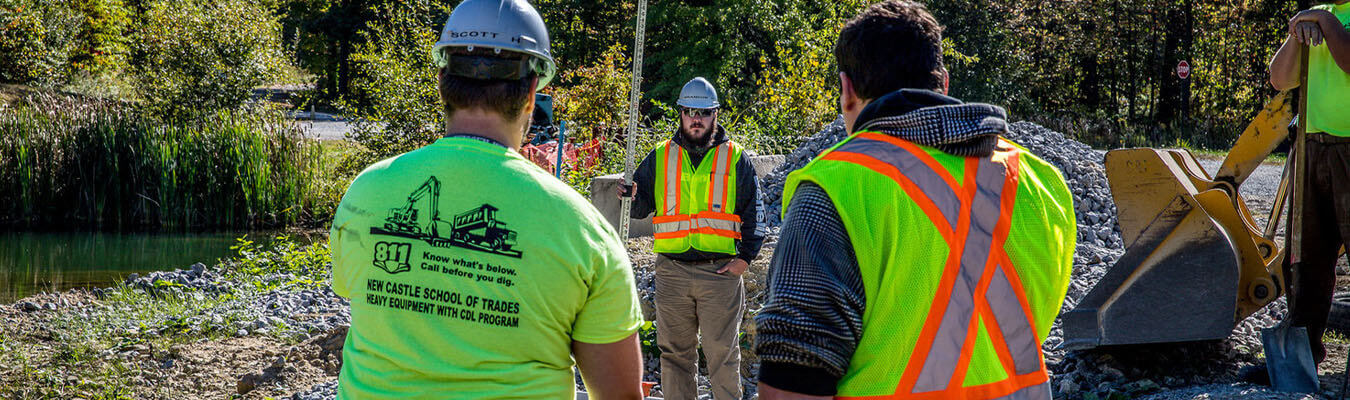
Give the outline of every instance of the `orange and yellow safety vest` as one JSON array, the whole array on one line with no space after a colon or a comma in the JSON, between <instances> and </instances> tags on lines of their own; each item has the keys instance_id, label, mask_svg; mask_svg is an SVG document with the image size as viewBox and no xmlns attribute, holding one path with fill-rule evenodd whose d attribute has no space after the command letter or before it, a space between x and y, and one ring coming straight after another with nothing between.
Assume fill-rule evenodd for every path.
<instances>
[{"instance_id":1,"label":"orange and yellow safety vest","mask_svg":"<svg viewBox=\"0 0 1350 400\"><path fill-rule=\"evenodd\" d=\"M1072 197L1057 169L1012 143L1001 138L992 157L958 157L878 132L863 132L853 136L789 176L784 195L784 212L798 184L809 181L823 187L837 208L857 257L867 299L860 342L837 389L839 398L956 399L1050 399L1048 379L1040 348L1067 292L1076 236Z\"/></svg>"},{"instance_id":2,"label":"orange and yellow safety vest","mask_svg":"<svg viewBox=\"0 0 1350 400\"><path fill-rule=\"evenodd\" d=\"M655 147L657 170L655 186L656 213L654 219L654 252L659 253L683 253L691 248L706 252L736 254L735 241L741 238L741 219L735 212L737 179L736 166L740 159L742 152L739 146L729 141L717 146L704 156L697 168L692 165L686 151L680 145L668 140Z\"/></svg>"}]
</instances>

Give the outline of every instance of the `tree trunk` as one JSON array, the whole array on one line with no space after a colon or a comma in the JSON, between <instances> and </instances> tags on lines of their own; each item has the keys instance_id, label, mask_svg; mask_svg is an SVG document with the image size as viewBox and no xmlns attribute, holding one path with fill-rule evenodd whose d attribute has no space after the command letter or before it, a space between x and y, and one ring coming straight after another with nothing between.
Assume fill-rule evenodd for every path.
<instances>
[{"instance_id":1,"label":"tree trunk","mask_svg":"<svg viewBox=\"0 0 1350 400\"><path fill-rule=\"evenodd\" d=\"M1171 123L1176 122L1187 114L1190 78L1183 80L1177 76L1176 67L1181 60L1190 60L1194 36L1193 0L1179 0L1171 2L1164 25L1168 27L1164 43L1162 64L1158 66L1157 75L1161 80L1159 104L1154 117L1158 122Z\"/></svg>"}]
</instances>

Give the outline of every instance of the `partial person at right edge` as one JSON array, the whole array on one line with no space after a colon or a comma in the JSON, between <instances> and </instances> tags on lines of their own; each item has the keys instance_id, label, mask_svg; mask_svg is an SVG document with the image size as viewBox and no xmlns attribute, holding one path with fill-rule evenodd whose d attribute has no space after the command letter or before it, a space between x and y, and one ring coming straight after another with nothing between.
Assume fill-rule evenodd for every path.
<instances>
[{"instance_id":1,"label":"partial person at right edge","mask_svg":"<svg viewBox=\"0 0 1350 400\"><path fill-rule=\"evenodd\" d=\"M1306 47L1308 53L1306 150L1308 159L1302 219L1302 259L1297 292L1290 291L1297 306L1290 312L1291 326L1306 327L1315 363L1322 363L1327 353L1322 340L1336 284L1335 267L1341 245L1350 244L1350 72L1350 4L1350 0L1339 0L1318 5L1297 14L1288 21L1288 37L1269 64L1270 82L1276 90L1288 90L1300 87L1302 53ZM1269 376L1263 364L1240 372L1241 380L1261 384L1269 384Z\"/></svg>"},{"instance_id":2,"label":"partial person at right edge","mask_svg":"<svg viewBox=\"0 0 1350 400\"><path fill-rule=\"evenodd\" d=\"M898 398L1051 399L1041 347L1062 304L1070 278L1076 234L1072 197L1059 170L1000 135L1008 131L1003 108L965 102L946 96L947 76L942 60L940 25L920 3L893 0L873 5L844 26L835 48L841 79L840 105L850 137L787 178L784 194L784 227L771 264L766 305L757 315L756 353L761 359L759 398L780 399L881 396Z\"/></svg>"}]
</instances>

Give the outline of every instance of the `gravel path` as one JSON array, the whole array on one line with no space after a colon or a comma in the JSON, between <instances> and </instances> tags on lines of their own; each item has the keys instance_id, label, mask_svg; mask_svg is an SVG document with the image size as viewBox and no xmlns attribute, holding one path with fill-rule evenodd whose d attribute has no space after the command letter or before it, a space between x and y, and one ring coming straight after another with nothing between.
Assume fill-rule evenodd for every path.
<instances>
[{"instance_id":1,"label":"gravel path","mask_svg":"<svg viewBox=\"0 0 1350 400\"><path fill-rule=\"evenodd\" d=\"M1253 173L1239 188L1239 192L1246 202L1259 226L1264 227L1277 192L1283 172L1283 163L1277 164L1269 161L1260 165ZM1211 176L1217 172L1223 159L1215 157L1199 157L1197 161Z\"/></svg>"},{"instance_id":2,"label":"gravel path","mask_svg":"<svg viewBox=\"0 0 1350 400\"><path fill-rule=\"evenodd\" d=\"M314 138L321 140L346 140L346 135L355 129L345 121L295 121L307 137Z\"/></svg>"}]
</instances>

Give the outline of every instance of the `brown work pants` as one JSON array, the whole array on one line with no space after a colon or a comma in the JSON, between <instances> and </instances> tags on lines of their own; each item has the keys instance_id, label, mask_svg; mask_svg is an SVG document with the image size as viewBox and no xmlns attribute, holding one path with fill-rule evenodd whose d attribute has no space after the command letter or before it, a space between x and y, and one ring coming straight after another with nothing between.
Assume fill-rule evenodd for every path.
<instances>
[{"instance_id":1,"label":"brown work pants","mask_svg":"<svg viewBox=\"0 0 1350 400\"><path fill-rule=\"evenodd\" d=\"M655 295L657 340L661 353L661 389L665 399L680 400L692 400L698 397L696 379L698 363L697 347L701 335L714 397L718 400L738 400L742 398L742 388L740 376L740 349L737 341L744 307L744 287L741 278L729 272L719 274L715 272L733 259L725 259L712 262L688 263L658 255L656 264Z\"/></svg>"},{"instance_id":2,"label":"brown work pants","mask_svg":"<svg viewBox=\"0 0 1350 400\"><path fill-rule=\"evenodd\" d=\"M1292 326L1306 326L1314 359L1319 363L1326 357L1326 351L1322 339L1336 282L1335 266L1341 246L1350 242L1350 138L1340 138L1320 133L1311 133L1307 145L1308 159L1302 222L1302 263L1300 267L1293 308L1290 315ZM1286 279L1293 279L1286 269Z\"/></svg>"}]
</instances>

